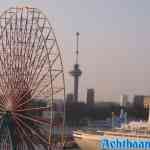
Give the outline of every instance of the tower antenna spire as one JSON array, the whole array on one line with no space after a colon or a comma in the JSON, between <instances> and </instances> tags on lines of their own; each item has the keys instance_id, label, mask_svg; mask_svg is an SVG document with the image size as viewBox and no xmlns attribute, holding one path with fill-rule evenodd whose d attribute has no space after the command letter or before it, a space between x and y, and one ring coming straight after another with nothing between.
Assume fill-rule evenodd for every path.
<instances>
[{"instance_id":1,"label":"tower antenna spire","mask_svg":"<svg viewBox=\"0 0 150 150\"><path fill-rule=\"evenodd\" d=\"M80 36L79 32L76 32L76 61L74 65L73 69L70 73L72 77L73 75L74 81L74 101L77 102L78 102L78 95L79 81L79 77L81 76L82 72L80 69L78 62L78 58L79 50L78 48L79 44L79 34Z\"/></svg>"},{"instance_id":2,"label":"tower antenna spire","mask_svg":"<svg viewBox=\"0 0 150 150\"><path fill-rule=\"evenodd\" d=\"M80 33L78 32L76 32L76 64L78 64L78 60L79 50L79 37Z\"/></svg>"}]
</instances>

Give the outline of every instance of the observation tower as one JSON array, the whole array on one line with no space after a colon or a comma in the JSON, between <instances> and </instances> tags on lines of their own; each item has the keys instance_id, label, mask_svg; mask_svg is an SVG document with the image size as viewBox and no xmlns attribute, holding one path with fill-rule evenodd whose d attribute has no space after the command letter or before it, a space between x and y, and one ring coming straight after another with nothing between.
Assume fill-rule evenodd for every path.
<instances>
[{"instance_id":1,"label":"observation tower","mask_svg":"<svg viewBox=\"0 0 150 150\"><path fill-rule=\"evenodd\" d=\"M82 72L79 67L78 59L79 51L78 46L79 48L79 37L80 33L78 32L76 32L76 63L75 61L74 67L72 71L69 73L73 76L74 80L74 101L77 102L78 102L78 95L79 81L79 77L81 76Z\"/></svg>"}]
</instances>

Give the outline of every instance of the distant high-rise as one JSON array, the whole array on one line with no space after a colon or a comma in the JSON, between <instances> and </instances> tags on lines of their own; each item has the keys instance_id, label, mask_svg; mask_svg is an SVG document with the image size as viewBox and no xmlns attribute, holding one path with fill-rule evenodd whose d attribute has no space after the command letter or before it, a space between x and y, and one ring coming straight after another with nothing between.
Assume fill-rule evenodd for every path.
<instances>
[{"instance_id":1,"label":"distant high-rise","mask_svg":"<svg viewBox=\"0 0 150 150\"><path fill-rule=\"evenodd\" d=\"M133 103L135 107L144 107L144 95L135 95L134 98L134 102Z\"/></svg>"},{"instance_id":2,"label":"distant high-rise","mask_svg":"<svg viewBox=\"0 0 150 150\"><path fill-rule=\"evenodd\" d=\"M67 103L70 103L74 101L74 97L72 93L68 93L70 94L67 94Z\"/></svg>"},{"instance_id":3,"label":"distant high-rise","mask_svg":"<svg viewBox=\"0 0 150 150\"><path fill-rule=\"evenodd\" d=\"M88 89L87 92L87 104L89 105L93 105L95 102L95 93L94 89Z\"/></svg>"},{"instance_id":4,"label":"distant high-rise","mask_svg":"<svg viewBox=\"0 0 150 150\"><path fill-rule=\"evenodd\" d=\"M150 106L150 96L144 96L144 106L145 108L149 108Z\"/></svg>"},{"instance_id":5,"label":"distant high-rise","mask_svg":"<svg viewBox=\"0 0 150 150\"><path fill-rule=\"evenodd\" d=\"M76 34L77 41L76 44L76 63L74 64L74 68L70 73L74 78L74 101L78 102L78 95L79 81L79 77L81 76L82 72L79 67L78 61L78 57L79 51L78 47L79 43L78 45L79 41L79 35L80 35L78 31Z\"/></svg>"},{"instance_id":6,"label":"distant high-rise","mask_svg":"<svg viewBox=\"0 0 150 150\"><path fill-rule=\"evenodd\" d=\"M150 96L144 96L144 107L148 109L149 113L148 111L148 121L150 124Z\"/></svg>"},{"instance_id":7,"label":"distant high-rise","mask_svg":"<svg viewBox=\"0 0 150 150\"><path fill-rule=\"evenodd\" d=\"M128 95L123 94L123 95L120 96L120 106L123 107L127 107L128 101Z\"/></svg>"}]
</instances>

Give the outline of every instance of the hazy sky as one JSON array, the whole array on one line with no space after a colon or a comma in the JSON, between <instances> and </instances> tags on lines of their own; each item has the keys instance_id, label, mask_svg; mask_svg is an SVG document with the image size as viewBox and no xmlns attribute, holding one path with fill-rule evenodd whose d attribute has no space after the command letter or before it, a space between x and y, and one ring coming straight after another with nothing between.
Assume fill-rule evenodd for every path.
<instances>
[{"instance_id":1,"label":"hazy sky","mask_svg":"<svg viewBox=\"0 0 150 150\"><path fill-rule=\"evenodd\" d=\"M73 92L73 81L68 72L72 69L74 60L75 36L76 31L80 31L80 54L79 61L83 74L80 80L80 87L79 92L80 96L80 100L84 100L86 97L86 92L87 88L95 88L96 94L96 100L118 100L117 97L121 94L143 94L150 95L150 8L150 0L0 0L0 6L1 12L11 6L26 4L30 6L39 8L46 14L54 28L57 39L62 52L64 63L65 73L67 92Z\"/></svg>"}]
</instances>

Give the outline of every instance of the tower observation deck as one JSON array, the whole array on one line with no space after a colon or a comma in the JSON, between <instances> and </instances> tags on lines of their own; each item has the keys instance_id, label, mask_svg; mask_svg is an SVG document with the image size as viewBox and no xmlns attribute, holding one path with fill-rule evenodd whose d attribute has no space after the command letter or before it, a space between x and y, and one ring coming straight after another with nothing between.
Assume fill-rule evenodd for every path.
<instances>
[{"instance_id":1,"label":"tower observation deck","mask_svg":"<svg viewBox=\"0 0 150 150\"><path fill-rule=\"evenodd\" d=\"M76 34L76 64L75 62L73 70L69 73L73 76L74 80L74 101L77 102L78 102L78 95L79 81L79 77L81 76L82 72L79 67L78 61L79 49L78 50L79 44L79 35L80 35L78 31Z\"/></svg>"}]
</instances>

